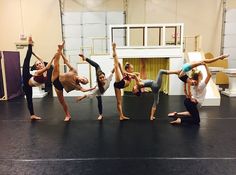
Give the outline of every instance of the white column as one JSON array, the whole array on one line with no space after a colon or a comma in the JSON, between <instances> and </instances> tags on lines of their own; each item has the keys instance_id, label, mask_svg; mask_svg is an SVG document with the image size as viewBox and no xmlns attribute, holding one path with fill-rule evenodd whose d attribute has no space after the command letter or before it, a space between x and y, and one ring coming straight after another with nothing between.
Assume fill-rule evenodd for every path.
<instances>
[{"instance_id":1,"label":"white column","mask_svg":"<svg viewBox=\"0 0 236 175\"><path fill-rule=\"evenodd\" d=\"M212 77L211 77L214 83L216 84L216 74L219 72L223 71L225 69L222 67L209 67L209 69L212 75ZM221 88L217 85L216 85L219 90L222 90L222 88Z\"/></svg>"},{"instance_id":2,"label":"white column","mask_svg":"<svg viewBox=\"0 0 236 175\"><path fill-rule=\"evenodd\" d=\"M226 91L222 91L222 94L226 95L230 97L236 97L236 69L224 69L223 72L226 73L226 74L229 78L229 88L227 89L224 90Z\"/></svg>"},{"instance_id":3,"label":"white column","mask_svg":"<svg viewBox=\"0 0 236 175\"><path fill-rule=\"evenodd\" d=\"M169 95L184 95L183 88L183 82L179 80L178 76L176 75L169 75ZM169 70L180 70L182 67L184 60L185 59L177 57L175 58L170 58L169 61Z\"/></svg>"}]
</instances>

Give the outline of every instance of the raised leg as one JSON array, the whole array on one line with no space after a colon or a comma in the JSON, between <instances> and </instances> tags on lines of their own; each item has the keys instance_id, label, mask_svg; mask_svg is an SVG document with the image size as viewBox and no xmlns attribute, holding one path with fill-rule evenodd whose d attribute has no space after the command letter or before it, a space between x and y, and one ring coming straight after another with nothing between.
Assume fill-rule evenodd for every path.
<instances>
[{"instance_id":1,"label":"raised leg","mask_svg":"<svg viewBox=\"0 0 236 175\"><path fill-rule=\"evenodd\" d=\"M120 65L118 64L120 64L118 60L118 58L116 52L116 45L117 44L113 43L112 48L113 48L113 52L114 64L114 68L115 78L115 82L118 82L122 80L123 78L122 74L120 70Z\"/></svg>"}]
</instances>

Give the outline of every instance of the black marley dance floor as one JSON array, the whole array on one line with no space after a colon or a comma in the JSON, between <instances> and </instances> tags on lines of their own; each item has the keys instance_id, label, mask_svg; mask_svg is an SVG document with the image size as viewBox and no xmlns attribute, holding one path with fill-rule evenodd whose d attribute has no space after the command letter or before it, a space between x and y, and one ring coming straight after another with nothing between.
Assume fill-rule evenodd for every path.
<instances>
[{"instance_id":1,"label":"black marley dance floor","mask_svg":"<svg viewBox=\"0 0 236 175\"><path fill-rule=\"evenodd\" d=\"M202 174L206 175L213 174L225 175L226 174L236 174L236 98L230 98L222 95L221 107L203 107L200 111L201 122L200 125L193 125L173 126L168 123L172 120L167 117L168 112L184 110L183 100L184 96L170 96L161 94L156 121L149 121L149 113L152 103L152 98L151 94L146 94L140 97L135 97L131 95L125 95L123 98L123 107L125 115L131 118L129 121L119 121L116 109L116 101L115 97L103 97L104 113L104 120L101 122L96 120L98 112L96 99L88 99L79 103L75 103L75 98L66 98L72 115L72 120L68 123L63 122L64 113L57 99L52 97L46 97L42 99L34 99L34 103L35 113L44 119L38 122L30 122L25 98L20 98L0 102L0 175L15 174L19 175L24 174L50 174L113 175L119 174L124 175L139 175L164 174L185 175Z\"/></svg>"}]
</instances>

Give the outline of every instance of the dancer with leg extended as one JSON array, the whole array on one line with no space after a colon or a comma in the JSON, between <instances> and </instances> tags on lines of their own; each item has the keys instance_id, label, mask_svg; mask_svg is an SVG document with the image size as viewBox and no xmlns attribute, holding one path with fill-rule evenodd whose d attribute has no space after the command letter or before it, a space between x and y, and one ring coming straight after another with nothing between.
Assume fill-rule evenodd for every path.
<instances>
[{"instance_id":1,"label":"dancer with leg extended","mask_svg":"<svg viewBox=\"0 0 236 175\"><path fill-rule=\"evenodd\" d=\"M114 62L115 80L115 81L114 85L117 102L117 108L119 115L119 119L122 120L120 121L130 119L123 114L122 105L121 89L125 88L125 87L129 86L132 78L133 80L135 73L134 75L133 69L133 65L128 63L125 66L125 70L123 70L118 60L118 58L116 52L116 45L114 42L112 45Z\"/></svg>"},{"instance_id":2,"label":"dancer with leg extended","mask_svg":"<svg viewBox=\"0 0 236 175\"><path fill-rule=\"evenodd\" d=\"M47 80L47 71L50 67L54 58L45 66L43 60L37 57L38 59L35 63L34 65L36 69L36 70L33 76L30 72L30 63L31 57L33 53L32 50L33 42L32 37L29 37L28 42L29 42L26 56L24 60L23 67L23 89L25 93L27 102L28 109L30 113L31 117L31 120L39 120L42 118L40 117L35 115L33 106L32 93L32 87L40 86L40 85L44 84Z\"/></svg>"},{"instance_id":3,"label":"dancer with leg extended","mask_svg":"<svg viewBox=\"0 0 236 175\"><path fill-rule=\"evenodd\" d=\"M77 72L69 63L69 62L62 53L62 50L64 46L64 41L63 44L58 46L58 51L55 57L54 62L54 69L52 73L52 80L58 99L62 106L66 116L65 117L64 121L70 121L71 117L68 107L64 98L63 91L64 88L66 92L69 92L73 90L79 90L83 92L85 92L95 89L93 88L85 89L79 84L86 84L88 83L88 79L87 78L80 75L79 76ZM69 72L64 73L60 74L60 70L59 68L60 66L59 61L61 55L63 59L65 64L70 68Z\"/></svg>"},{"instance_id":4,"label":"dancer with leg extended","mask_svg":"<svg viewBox=\"0 0 236 175\"><path fill-rule=\"evenodd\" d=\"M183 65L181 70L177 70L169 71L168 70L169 74L177 74L180 80L184 82L185 83L187 83L188 79L188 75L186 73L195 68L198 66L206 64L216 62L214 61L222 60L228 57L230 55L223 55L210 59L204 59L200 61L191 63L186 63Z\"/></svg>"},{"instance_id":5,"label":"dancer with leg extended","mask_svg":"<svg viewBox=\"0 0 236 175\"><path fill-rule=\"evenodd\" d=\"M156 81L150 80L142 80L135 76L136 81L136 85L133 88L133 93L139 96L142 92L141 93L141 88L146 87L150 87L152 90L154 97L154 102L151 111L150 120L154 120L155 119L154 115L156 110L157 105L159 102L159 90L161 86L162 79L162 75L165 74L177 74L181 80L185 82L184 86L184 90L186 97L186 98L191 99L192 93L191 95L190 87L195 84L197 84L196 80L192 79L190 79L186 73L187 72L196 67L201 65L205 65L207 63L211 63L220 59L223 59L227 57L229 55L221 55L221 56L211 59L206 59L199 62L191 63L193 64L188 63L184 64L182 69L180 70L175 71L165 70L160 70L158 74L157 79Z\"/></svg>"},{"instance_id":6,"label":"dancer with leg extended","mask_svg":"<svg viewBox=\"0 0 236 175\"><path fill-rule=\"evenodd\" d=\"M187 73L188 72L191 70L194 72L198 72L197 71L195 68L201 65L205 65L205 64L214 62L221 59L222 60L228 57L230 55L223 55L210 59L205 59L197 62L191 63L185 63L182 68L181 70L168 70L168 74L177 74L179 79L184 82L184 91L186 98L191 98L191 86L192 86L196 85L196 81L188 76Z\"/></svg>"},{"instance_id":7,"label":"dancer with leg extended","mask_svg":"<svg viewBox=\"0 0 236 175\"><path fill-rule=\"evenodd\" d=\"M99 113L98 120L102 120L103 118L103 111L102 96L109 87L113 76L114 70L114 69L112 70L110 75L109 75L106 79L105 74L101 69L99 65L95 62L88 58L84 58L86 57L82 54L79 54L79 56L84 60L82 61L87 61L90 65L94 67L96 72L97 85L96 89L94 89L91 93L87 94L83 95L85 96L79 97L78 96L77 101L80 101L87 98L92 98L96 96L98 103L98 107Z\"/></svg>"},{"instance_id":8,"label":"dancer with leg extended","mask_svg":"<svg viewBox=\"0 0 236 175\"><path fill-rule=\"evenodd\" d=\"M163 74L168 74L168 71L166 70L160 69L157 75L157 77L156 81L148 79L142 80L138 78L140 77L135 76L136 83L133 88L133 91L132 91L135 95L140 96L142 92L141 89L145 87L150 87L152 90L154 100L153 103L150 114L150 120L154 120L155 119L155 115L154 117L158 104L159 104L159 93L161 86L162 82L162 78Z\"/></svg>"},{"instance_id":9,"label":"dancer with leg extended","mask_svg":"<svg viewBox=\"0 0 236 175\"><path fill-rule=\"evenodd\" d=\"M200 71L196 71L192 72L191 80L190 81L194 82L193 85L193 92L191 95L187 96L185 100L184 99L184 104L186 108L187 111L181 112L173 112L168 114L169 117L171 117L175 118L175 120L169 123L174 124L188 123L193 124L199 124L200 122L200 120L198 108L200 107L204 100L206 93L206 87L211 77L211 74L206 64L204 64L205 68L207 72L207 77L202 82L203 77L202 73Z\"/></svg>"}]
</instances>

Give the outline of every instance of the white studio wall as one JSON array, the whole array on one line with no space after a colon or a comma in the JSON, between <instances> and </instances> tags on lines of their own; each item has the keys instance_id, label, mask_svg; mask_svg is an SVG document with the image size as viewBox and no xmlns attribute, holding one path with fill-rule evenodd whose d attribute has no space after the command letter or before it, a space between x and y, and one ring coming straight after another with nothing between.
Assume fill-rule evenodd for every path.
<instances>
[{"instance_id":1,"label":"white studio wall","mask_svg":"<svg viewBox=\"0 0 236 175\"><path fill-rule=\"evenodd\" d=\"M125 20L124 13L122 12L65 12L62 17L63 31L63 37L66 43L65 51L67 56L73 55L77 50L77 54L82 51L87 55L94 54L107 54L109 51L109 25L114 24L124 24ZM124 40L124 32L120 36Z\"/></svg>"},{"instance_id":2,"label":"white studio wall","mask_svg":"<svg viewBox=\"0 0 236 175\"><path fill-rule=\"evenodd\" d=\"M224 53L230 54L228 61L229 68L236 68L236 33L236 9L231 9L226 11L225 31L224 38Z\"/></svg>"},{"instance_id":3,"label":"white studio wall","mask_svg":"<svg viewBox=\"0 0 236 175\"><path fill-rule=\"evenodd\" d=\"M65 41L65 54L68 59L73 67L77 67L79 73L85 73L85 76L89 78L90 76L91 82L87 86L93 87L96 83L96 78L95 73L93 67L91 67L86 63L82 63L78 55L79 53L83 53L86 57L90 57L92 55L106 55L110 52L109 31L109 25L114 24L124 24L125 20L124 12L64 12L62 17L63 33L63 37ZM94 61L98 62L102 69L106 74L108 76L113 67L113 60L109 57L102 57L94 59ZM117 36L122 43L124 43L125 34L122 32ZM69 93L65 93L66 96L74 96L81 95L81 92L73 92ZM113 88L110 89L104 95L114 95Z\"/></svg>"}]
</instances>

